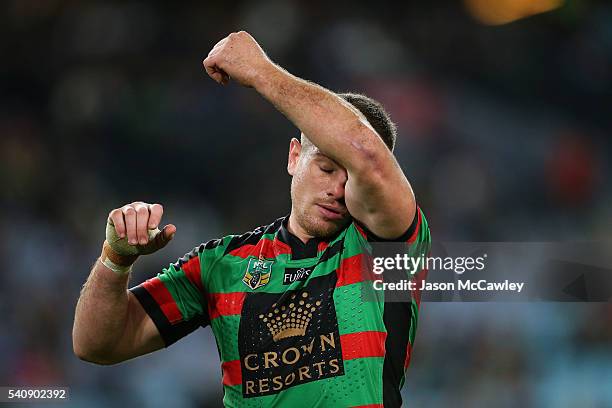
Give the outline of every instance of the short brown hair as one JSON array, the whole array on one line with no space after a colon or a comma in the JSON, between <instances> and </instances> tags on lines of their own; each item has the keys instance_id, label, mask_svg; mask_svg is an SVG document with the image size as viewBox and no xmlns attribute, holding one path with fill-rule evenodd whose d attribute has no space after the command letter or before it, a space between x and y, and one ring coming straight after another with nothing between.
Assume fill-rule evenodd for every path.
<instances>
[{"instance_id":1,"label":"short brown hair","mask_svg":"<svg viewBox=\"0 0 612 408\"><path fill-rule=\"evenodd\" d=\"M390 150L393 152L397 136L396 126L391 120L389 115L381 104L377 101L365 95L353 93L338 93L337 95L341 97L355 107L362 113Z\"/></svg>"}]
</instances>

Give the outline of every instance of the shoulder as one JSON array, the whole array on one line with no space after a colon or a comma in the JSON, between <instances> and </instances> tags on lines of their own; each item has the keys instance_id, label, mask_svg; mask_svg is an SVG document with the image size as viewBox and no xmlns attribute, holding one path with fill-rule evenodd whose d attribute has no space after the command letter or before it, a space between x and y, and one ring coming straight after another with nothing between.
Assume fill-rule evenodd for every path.
<instances>
[{"instance_id":1,"label":"shoulder","mask_svg":"<svg viewBox=\"0 0 612 408\"><path fill-rule=\"evenodd\" d=\"M219 238L209 240L200 244L175 262L172 266L177 270L181 269L192 260L196 258L211 260L215 258L220 258L245 246L251 245L255 245L261 240L266 238L271 239L276 232L280 227L284 218L284 216L270 223L256 227L249 231L238 234L229 234Z\"/></svg>"},{"instance_id":2,"label":"shoulder","mask_svg":"<svg viewBox=\"0 0 612 408\"><path fill-rule=\"evenodd\" d=\"M221 239L224 250L224 255L248 245L256 245L261 241L266 239L273 240L275 234L280 228L285 217L281 217L268 224L261 225L241 234L233 234L225 236Z\"/></svg>"}]
</instances>

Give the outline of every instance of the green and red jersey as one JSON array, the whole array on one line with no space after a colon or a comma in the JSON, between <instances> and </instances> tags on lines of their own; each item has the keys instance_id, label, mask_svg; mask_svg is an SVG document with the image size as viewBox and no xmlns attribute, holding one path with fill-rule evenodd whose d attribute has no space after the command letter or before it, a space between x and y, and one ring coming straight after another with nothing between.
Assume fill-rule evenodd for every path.
<instances>
[{"instance_id":1,"label":"green and red jersey","mask_svg":"<svg viewBox=\"0 0 612 408\"><path fill-rule=\"evenodd\" d=\"M384 293L378 301L364 300L363 291L373 288L371 280L364 271L369 243L379 239L354 221L329 240L311 239L305 244L287 230L288 216L242 235L232 235L203 244L155 277L131 289L158 328L167 346L200 327L210 325L215 336L221 361L225 407L401 407L400 389L403 385L417 326L419 303L418 295L413 295L408 302L384 302ZM430 243L430 235L427 221L418 207L412 226L396 241Z\"/></svg>"}]
</instances>

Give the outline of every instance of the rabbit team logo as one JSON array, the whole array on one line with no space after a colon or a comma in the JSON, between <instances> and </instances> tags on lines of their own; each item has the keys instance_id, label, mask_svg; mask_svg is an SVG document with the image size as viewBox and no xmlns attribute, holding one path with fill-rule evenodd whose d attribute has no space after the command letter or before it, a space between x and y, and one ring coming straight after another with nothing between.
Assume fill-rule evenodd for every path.
<instances>
[{"instance_id":1,"label":"rabbit team logo","mask_svg":"<svg viewBox=\"0 0 612 408\"><path fill-rule=\"evenodd\" d=\"M313 279L308 286L296 291L288 291L280 294L266 293L250 293L245 300L240 321L239 338L239 348L242 376L243 394L245 398L274 394L293 386L344 374L341 345L333 297L335 282L330 286L332 278L327 276Z\"/></svg>"},{"instance_id":2,"label":"rabbit team logo","mask_svg":"<svg viewBox=\"0 0 612 408\"><path fill-rule=\"evenodd\" d=\"M265 260L262 258L257 259L252 257L249 261L245 274L242 279L243 283L253 290L266 285L270 279L273 261L271 260Z\"/></svg>"}]
</instances>

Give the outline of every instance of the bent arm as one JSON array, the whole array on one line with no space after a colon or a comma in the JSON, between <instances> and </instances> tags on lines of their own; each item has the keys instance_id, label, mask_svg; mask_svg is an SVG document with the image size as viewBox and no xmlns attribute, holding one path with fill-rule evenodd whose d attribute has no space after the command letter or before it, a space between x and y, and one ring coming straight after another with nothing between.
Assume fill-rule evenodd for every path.
<instances>
[{"instance_id":1,"label":"bent arm","mask_svg":"<svg viewBox=\"0 0 612 408\"><path fill-rule=\"evenodd\" d=\"M129 274L120 275L108 269L98 258L81 292L76 308L72 337L74 353L83 360L98 364L115 364L159 349L165 346L157 328L133 294L127 290Z\"/></svg>"},{"instance_id":2,"label":"bent arm","mask_svg":"<svg viewBox=\"0 0 612 408\"><path fill-rule=\"evenodd\" d=\"M272 63L265 73L259 76L254 85L255 89L297 126L322 153L335 161L347 170L348 177L345 194L346 205L351 215L379 237L389 239L398 237L408 229L414 218L416 205L412 188L392 153L361 113L348 102L332 92L320 86L296 77Z\"/></svg>"},{"instance_id":3,"label":"bent arm","mask_svg":"<svg viewBox=\"0 0 612 408\"><path fill-rule=\"evenodd\" d=\"M351 104L332 92L318 85L294 76L277 65L272 64L266 73L260 75L255 85L255 89L298 127L321 152L348 170L357 171L362 164L361 158L380 154L386 147L375 131L361 113Z\"/></svg>"}]
</instances>

